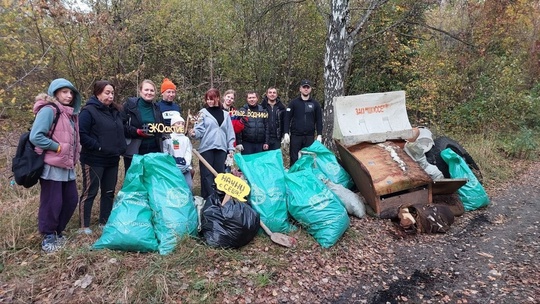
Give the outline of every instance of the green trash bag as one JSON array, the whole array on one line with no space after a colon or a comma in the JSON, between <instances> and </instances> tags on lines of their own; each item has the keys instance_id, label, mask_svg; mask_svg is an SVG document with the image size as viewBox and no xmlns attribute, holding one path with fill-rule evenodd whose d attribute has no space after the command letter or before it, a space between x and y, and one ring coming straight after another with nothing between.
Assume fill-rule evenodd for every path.
<instances>
[{"instance_id":1,"label":"green trash bag","mask_svg":"<svg viewBox=\"0 0 540 304\"><path fill-rule=\"evenodd\" d=\"M136 154L129 170L142 174L128 174L121 190L116 197L110 216L104 228L101 236L92 246L93 249L106 249L140 252L153 252L158 250L158 243L152 223L152 211L149 205L147 192L142 180L142 176L143 168L141 162L142 157Z\"/></svg>"},{"instance_id":2,"label":"green trash bag","mask_svg":"<svg viewBox=\"0 0 540 304\"><path fill-rule=\"evenodd\" d=\"M143 156L144 171L143 178L144 185L148 192L150 206L153 211L153 222L156 235L159 242L158 249L160 254L164 255L172 252L175 248L180 238L191 235L195 236L197 232L198 218L193 196L182 173L178 168L172 156L162 153L151 153Z\"/></svg>"},{"instance_id":3,"label":"green trash bag","mask_svg":"<svg viewBox=\"0 0 540 304\"><path fill-rule=\"evenodd\" d=\"M301 154L303 154L295 164L290 168L289 172L297 172L309 167L310 168L314 166L324 173L329 180L335 184L339 184L348 189L350 189L355 185L351 177L348 173L339 163L335 155L320 142L316 140L313 144L308 147L306 147L301 150ZM304 159L307 155L311 155L313 158L308 160Z\"/></svg>"},{"instance_id":4,"label":"green trash bag","mask_svg":"<svg viewBox=\"0 0 540 304\"><path fill-rule=\"evenodd\" d=\"M324 248L328 248L334 245L348 228L350 223L350 219L344 206L336 196L328 189L324 183L317 178L310 168L302 171L284 174L287 185L289 194L289 199L288 210L292 217L307 229L308 233L313 236L318 243Z\"/></svg>"},{"instance_id":5,"label":"green trash bag","mask_svg":"<svg viewBox=\"0 0 540 304\"><path fill-rule=\"evenodd\" d=\"M288 221L286 189L283 162L281 150L277 149L248 155L243 155L236 153L234 157L236 163L247 179L251 189L249 197L251 206L259 213L262 220L269 229L273 232L287 233L297 229Z\"/></svg>"},{"instance_id":6,"label":"green trash bag","mask_svg":"<svg viewBox=\"0 0 540 304\"><path fill-rule=\"evenodd\" d=\"M465 160L450 148L446 148L445 150L441 151L440 155L444 161L448 164L450 176L453 178L466 178L468 179L467 183L458 189L458 194L463 204L465 211L471 211L489 205L489 198L483 187L465 161Z\"/></svg>"}]
</instances>

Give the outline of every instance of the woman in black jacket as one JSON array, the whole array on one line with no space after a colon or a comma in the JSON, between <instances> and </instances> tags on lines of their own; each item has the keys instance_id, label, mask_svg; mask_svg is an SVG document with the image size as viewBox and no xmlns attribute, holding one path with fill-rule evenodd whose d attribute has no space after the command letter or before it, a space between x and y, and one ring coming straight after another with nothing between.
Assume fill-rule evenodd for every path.
<instances>
[{"instance_id":1,"label":"woman in black jacket","mask_svg":"<svg viewBox=\"0 0 540 304\"><path fill-rule=\"evenodd\" d=\"M124 157L124 163L125 171L127 172L131 164L134 154L144 155L150 153L163 151L163 144L162 133L157 132L160 128L156 127L152 129L152 126L158 126L163 123L163 118L160 110L158 106L154 101L156 94L156 85L150 80L147 79L142 81L139 87L139 97L129 97L123 106L123 114L125 133L128 145Z\"/></svg>"},{"instance_id":2,"label":"woman in black jacket","mask_svg":"<svg viewBox=\"0 0 540 304\"><path fill-rule=\"evenodd\" d=\"M82 193L79 206L81 225L80 233L91 234L90 221L92 205L99 188L101 189L99 224L104 225L107 221L111 213L117 180L120 156L125 152L126 148L122 118L118 105L114 104L114 85L105 80L99 80L94 85L93 96L89 99L79 115L79 134L82 148L80 158L83 175Z\"/></svg>"}]
</instances>

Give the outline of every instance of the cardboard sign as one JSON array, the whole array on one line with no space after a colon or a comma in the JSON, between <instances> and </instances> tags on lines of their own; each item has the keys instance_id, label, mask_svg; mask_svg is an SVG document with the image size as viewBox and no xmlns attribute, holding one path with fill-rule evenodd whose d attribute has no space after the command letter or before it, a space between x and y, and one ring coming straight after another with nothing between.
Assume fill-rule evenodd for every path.
<instances>
[{"instance_id":1,"label":"cardboard sign","mask_svg":"<svg viewBox=\"0 0 540 304\"><path fill-rule=\"evenodd\" d=\"M260 112L252 111L248 109L247 111L233 110L229 112L231 116L235 117L239 117L258 118L268 118L268 112Z\"/></svg>"},{"instance_id":2,"label":"cardboard sign","mask_svg":"<svg viewBox=\"0 0 540 304\"><path fill-rule=\"evenodd\" d=\"M184 133L184 126L167 126L162 123L149 123L148 126L148 133L176 133Z\"/></svg>"},{"instance_id":3,"label":"cardboard sign","mask_svg":"<svg viewBox=\"0 0 540 304\"><path fill-rule=\"evenodd\" d=\"M363 142L379 143L394 139L405 139L413 137L413 131L408 118L405 100L405 91L391 91L393 92L373 93L351 96L342 96L334 98L334 119L333 138L339 140L346 148Z\"/></svg>"},{"instance_id":4,"label":"cardboard sign","mask_svg":"<svg viewBox=\"0 0 540 304\"><path fill-rule=\"evenodd\" d=\"M245 196L249 195L250 189L249 185L245 181L238 177L230 173L219 173L215 178L215 182L218 190L222 191L234 198L242 202L246 202Z\"/></svg>"}]
</instances>

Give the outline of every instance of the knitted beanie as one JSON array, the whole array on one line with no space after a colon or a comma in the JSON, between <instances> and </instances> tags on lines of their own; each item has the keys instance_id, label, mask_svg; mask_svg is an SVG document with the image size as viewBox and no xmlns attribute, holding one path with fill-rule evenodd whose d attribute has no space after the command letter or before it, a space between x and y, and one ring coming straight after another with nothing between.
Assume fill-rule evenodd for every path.
<instances>
[{"instance_id":1,"label":"knitted beanie","mask_svg":"<svg viewBox=\"0 0 540 304\"><path fill-rule=\"evenodd\" d=\"M163 81L163 83L161 85L161 93L165 92L166 90L171 89L176 90L176 87L174 83L167 78L166 77Z\"/></svg>"},{"instance_id":2,"label":"knitted beanie","mask_svg":"<svg viewBox=\"0 0 540 304\"><path fill-rule=\"evenodd\" d=\"M179 115L173 115L171 118L171 126L178 122L185 122L183 118Z\"/></svg>"}]
</instances>

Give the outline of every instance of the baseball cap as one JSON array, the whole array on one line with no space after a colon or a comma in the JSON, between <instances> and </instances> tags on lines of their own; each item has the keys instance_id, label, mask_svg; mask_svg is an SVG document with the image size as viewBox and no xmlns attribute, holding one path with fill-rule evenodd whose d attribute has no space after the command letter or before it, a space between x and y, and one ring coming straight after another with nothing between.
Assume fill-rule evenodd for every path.
<instances>
[{"instance_id":1,"label":"baseball cap","mask_svg":"<svg viewBox=\"0 0 540 304\"><path fill-rule=\"evenodd\" d=\"M303 86L307 86L311 87L311 82L309 80L305 79L301 81L300 84L301 88Z\"/></svg>"}]
</instances>

